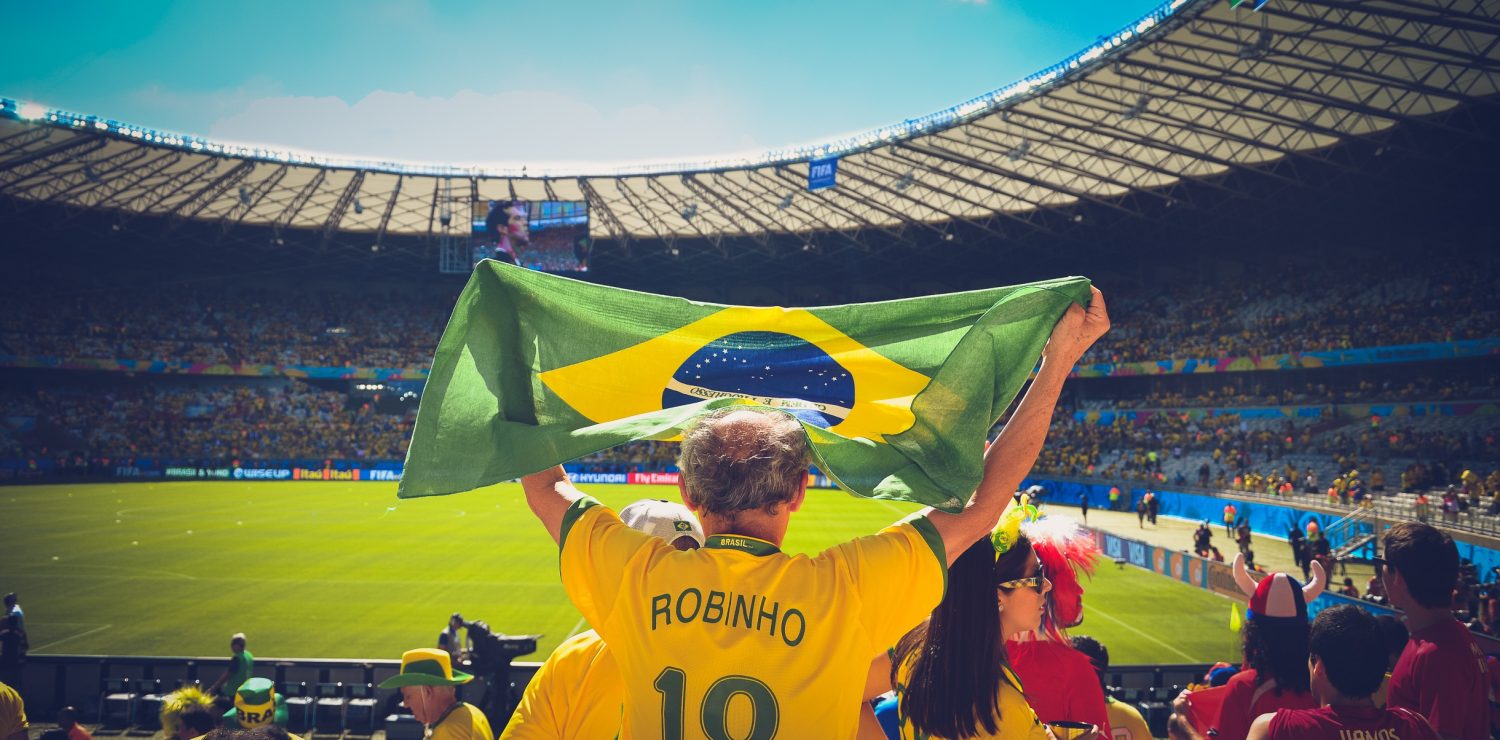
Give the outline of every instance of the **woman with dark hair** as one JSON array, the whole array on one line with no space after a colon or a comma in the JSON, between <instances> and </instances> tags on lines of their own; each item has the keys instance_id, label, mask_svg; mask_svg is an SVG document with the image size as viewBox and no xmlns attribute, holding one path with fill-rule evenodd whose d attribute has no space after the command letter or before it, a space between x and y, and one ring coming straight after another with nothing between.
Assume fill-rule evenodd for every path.
<instances>
[{"instance_id":1,"label":"woman with dark hair","mask_svg":"<svg viewBox=\"0 0 1500 740\"><path fill-rule=\"evenodd\" d=\"M929 619L903 637L888 655L890 678L897 692L895 708L901 738L925 737L955 740L970 738L1051 738L1024 697L1021 682L1011 668L1005 648L1006 639L1039 627L1051 585L1029 540L1019 530L1020 517L1007 513L995 534L972 545L950 566L946 594Z\"/></svg>"},{"instance_id":2,"label":"woman with dark hair","mask_svg":"<svg viewBox=\"0 0 1500 740\"><path fill-rule=\"evenodd\" d=\"M1305 586L1286 573L1274 573L1256 583L1247 572L1242 554L1234 561L1234 575L1237 583L1250 599L1247 619L1242 629L1244 668L1226 683L1217 718L1211 725L1221 738L1244 738L1256 717L1282 709L1313 709L1318 704L1310 692L1308 665L1309 629L1306 604L1323 592L1326 576L1320 564L1312 563L1313 579ZM1186 717L1186 707L1191 703L1190 692L1184 692L1174 703L1174 713L1168 721L1169 736L1177 740L1195 740L1206 735Z\"/></svg>"}]
</instances>

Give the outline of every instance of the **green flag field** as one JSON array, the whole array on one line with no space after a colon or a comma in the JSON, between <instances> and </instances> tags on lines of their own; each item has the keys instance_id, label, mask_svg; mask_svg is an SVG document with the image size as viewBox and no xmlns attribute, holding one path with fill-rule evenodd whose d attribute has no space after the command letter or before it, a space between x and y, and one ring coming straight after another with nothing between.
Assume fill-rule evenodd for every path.
<instances>
[{"instance_id":1,"label":"green flag field","mask_svg":"<svg viewBox=\"0 0 1500 740\"><path fill-rule=\"evenodd\" d=\"M500 484L461 495L397 500L394 484L305 482L180 482L0 487L0 590L19 593L34 654L226 656L230 634L243 631L257 657L396 659L405 648L432 646L452 611L489 622L495 630L511 634L540 633L538 661L565 637L588 628L560 588L555 547L528 510L517 484ZM1094 635L1108 646L1115 663L1209 662L1235 657L1237 640L1226 626L1228 600L1145 571L1104 563L1086 587L1086 622L1073 633ZM912 504L856 498L839 490L810 490L807 505L793 520L784 550L810 553L862 533L870 533L916 509ZM597 485L583 489L615 508L641 497L676 499L676 487Z\"/></svg>"},{"instance_id":2,"label":"green flag field","mask_svg":"<svg viewBox=\"0 0 1500 740\"><path fill-rule=\"evenodd\" d=\"M416 419L399 492L403 498L457 493L508 480L634 440L674 438L706 410L747 404L780 410L799 419L815 466L844 489L862 497L929 504L950 511L960 510L981 479L983 442L1037 363L1053 327L1070 305L1090 300L1090 282L1081 276L968 292L853 305L807 308L723 306L606 287L487 261L477 266L455 306L435 353Z\"/></svg>"}]
</instances>

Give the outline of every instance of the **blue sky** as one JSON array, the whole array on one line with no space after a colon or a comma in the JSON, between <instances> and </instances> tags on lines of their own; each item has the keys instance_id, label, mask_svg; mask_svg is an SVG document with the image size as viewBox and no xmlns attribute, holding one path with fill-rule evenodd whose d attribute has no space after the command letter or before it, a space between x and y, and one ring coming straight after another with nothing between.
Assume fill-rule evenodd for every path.
<instances>
[{"instance_id":1,"label":"blue sky","mask_svg":"<svg viewBox=\"0 0 1500 740\"><path fill-rule=\"evenodd\" d=\"M258 2L83 2L12 2L4 10L9 31L0 45L0 95L211 138L389 160L507 165L682 161L823 141L939 110L1042 69L1158 6L1160 0L905 0L895 3L758 0L731 2L548 2L273 0Z\"/></svg>"}]
</instances>

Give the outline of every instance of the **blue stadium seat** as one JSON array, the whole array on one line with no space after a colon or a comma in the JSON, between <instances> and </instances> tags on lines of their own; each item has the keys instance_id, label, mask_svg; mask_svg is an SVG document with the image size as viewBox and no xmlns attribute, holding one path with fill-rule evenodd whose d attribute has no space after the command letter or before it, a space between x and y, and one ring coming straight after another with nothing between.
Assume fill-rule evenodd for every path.
<instances>
[{"instance_id":1,"label":"blue stadium seat","mask_svg":"<svg viewBox=\"0 0 1500 740\"><path fill-rule=\"evenodd\" d=\"M1135 704L1150 728L1154 737L1167 737L1167 722L1172 712L1171 701L1181 689L1176 687L1168 694L1169 689L1162 687L1155 687L1141 691L1139 700Z\"/></svg>"},{"instance_id":2,"label":"blue stadium seat","mask_svg":"<svg viewBox=\"0 0 1500 740\"><path fill-rule=\"evenodd\" d=\"M363 684L353 684L349 686L344 726L348 733L360 735L372 735L374 731L377 701L374 697L374 684L365 683Z\"/></svg>"},{"instance_id":3,"label":"blue stadium seat","mask_svg":"<svg viewBox=\"0 0 1500 740\"><path fill-rule=\"evenodd\" d=\"M160 728L160 715L161 707L166 696L170 692L159 679L149 679L141 682L136 688L141 693L137 704L133 724L136 729L154 731Z\"/></svg>"},{"instance_id":4,"label":"blue stadium seat","mask_svg":"<svg viewBox=\"0 0 1500 740\"><path fill-rule=\"evenodd\" d=\"M341 681L334 683L321 683L317 685L314 709L313 729L316 734L341 734L344 729L344 716L348 701L345 686Z\"/></svg>"},{"instance_id":5,"label":"blue stadium seat","mask_svg":"<svg viewBox=\"0 0 1500 740\"><path fill-rule=\"evenodd\" d=\"M129 727L134 719L136 705L139 695L133 688L132 680L125 678L105 678L100 700L99 719L103 729L121 730Z\"/></svg>"},{"instance_id":6,"label":"blue stadium seat","mask_svg":"<svg viewBox=\"0 0 1500 740\"><path fill-rule=\"evenodd\" d=\"M288 713L288 731L295 734L304 734L310 726L313 702L313 698L308 696L307 685L302 682L284 682L278 686L278 690L285 699L285 703Z\"/></svg>"}]
</instances>

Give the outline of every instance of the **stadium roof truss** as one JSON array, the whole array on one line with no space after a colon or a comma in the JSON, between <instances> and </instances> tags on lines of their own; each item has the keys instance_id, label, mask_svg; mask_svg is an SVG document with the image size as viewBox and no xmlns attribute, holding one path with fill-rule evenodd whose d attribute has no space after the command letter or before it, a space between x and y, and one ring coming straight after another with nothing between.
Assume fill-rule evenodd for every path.
<instances>
[{"instance_id":1,"label":"stadium roof truss","mask_svg":"<svg viewBox=\"0 0 1500 740\"><path fill-rule=\"evenodd\" d=\"M766 247L774 236L808 240L821 232L839 232L857 243L862 234L879 234L901 241L941 238L958 222L999 237L1048 228L1038 214L1084 206L1129 211L1134 198L1174 201L1181 181L1210 182L1236 170L1294 182L1300 160L1340 166L1331 149L1343 141L1377 137L1398 123L1470 136L1444 116L1467 102L1493 106L1500 79L1500 4L1464 0L1273 0L1256 13L1223 0L1177 0L1056 66L945 111L839 141L738 160L635 167L606 173L522 172L354 161L223 144L0 98L0 195L18 203L43 202L84 209L113 209L126 221L144 215L217 224L226 233L242 225L320 233L324 244L336 234L424 236L465 232L474 201L509 198L587 201L594 236L627 245L633 240L703 239L722 250L726 238L744 238ZM810 160L838 156L838 187L812 192L806 188Z\"/></svg>"}]
</instances>

